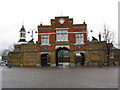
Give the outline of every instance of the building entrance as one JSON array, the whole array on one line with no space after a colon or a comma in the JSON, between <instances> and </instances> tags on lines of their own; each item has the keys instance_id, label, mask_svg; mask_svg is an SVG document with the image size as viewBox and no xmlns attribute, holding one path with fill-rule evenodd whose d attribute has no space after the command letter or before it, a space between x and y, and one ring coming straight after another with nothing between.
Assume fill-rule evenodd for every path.
<instances>
[{"instance_id":1,"label":"building entrance","mask_svg":"<svg viewBox=\"0 0 120 90\"><path fill-rule=\"evenodd\" d=\"M78 66L84 66L85 60L85 54L83 53L76 53L75 56L75 64Z\"/></svg>"},{"instance_id":2,"label":"building entrance","mask_svg":"<svg viewBox=\"0 0 120 90\"><path fill-rule=\"evenodd\" d=\"M61 47L57 49L56 52L56 66L69 66L70 64L70 53L69 49L64 47L62 49Z\"/></svg>"},{"instance_id":3,"label":"building entrance","mask_svg":"<svg viewBox=\"0 0 120 90\"><path fill-rule=\"evenodd\" d=\"M41 57L41 66L50 66L50 55L48 54L42 54Z\"/></svg>"}]
</instances>

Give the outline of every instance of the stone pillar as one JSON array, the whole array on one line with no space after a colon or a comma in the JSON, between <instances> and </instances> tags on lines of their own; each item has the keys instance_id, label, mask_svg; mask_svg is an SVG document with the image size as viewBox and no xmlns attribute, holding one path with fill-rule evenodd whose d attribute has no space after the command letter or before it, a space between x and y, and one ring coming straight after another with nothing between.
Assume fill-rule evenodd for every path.
<instances>
[{"instance_id":1,"label":"stone pillar","mask_svg":"<svg viewBox=\"0 0 120 90\"><path fill-rule=\"evenodd\" d=\"M41 55L38 51L37 53L37 59L36 57L37 62L36 60L36 65L37 67L41 66Z\"/></svg>"},{"instance_id":2,"label":"stone pillar","mask_svg":"<svg viewBox=\"0 0 120 90\"><path fill-rule=\"evenodd\" d=\"M73 51L70 51L70 66L75 66L75 56Z\"/></svg>"},{"instance_id":3,"label":"stone pillar","mask_svg":"<svg viewBox=\"0 0 120 90\"><path fill-rule=\"evenodd\" d=\"M23 52L20 52L21 59L20 60L20 66L23 66L24 54Z\"/></svg>"},{"instance_id":4,"label":"stone pillar","mask_svg":"<svg viewBox=\"0 0 120 90\"><path fill-rule=\"evenodd\" d=\"M51 65L50 63L50 66L56 66L56 53L55 52L51 52L50 61Z\"/></svg>"}]
</instances>

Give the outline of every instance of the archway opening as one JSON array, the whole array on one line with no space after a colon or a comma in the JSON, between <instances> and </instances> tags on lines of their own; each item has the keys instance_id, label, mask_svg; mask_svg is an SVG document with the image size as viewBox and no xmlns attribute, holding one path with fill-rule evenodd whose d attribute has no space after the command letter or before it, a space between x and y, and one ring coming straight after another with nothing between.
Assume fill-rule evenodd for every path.
<instances>
[{"instance_id":1,"label":"archway opening","mask_svg":"<svg viewBox=\"0 0 120 90\"><path fill-rule=\"evenodd\" d=\"M63 48L61 47L57 49L56 52L56 66L69 66L70 64L70 52L68 48L64 47Z\"/></svg>"},{"instance_id":2,"label":"archway opening","mask_svg":"<svg viewBox=\"0 0 120 90\"><path fill-rule=\"evenodd\" d=\"M42 54L41 57L41 66L50 66L50 55L48 54Z\"/></svg>"},{"instance_id":3,"label":"archway opening","mask_svg":"<svg viewBox=\"0 0 120 90\"><path fill-rule=\"evenodd\" d=\"M76 53L75 56L75 65L78 66L84 66L85 60L85 54L83 53Z\"/></svg>"}]
</instances>

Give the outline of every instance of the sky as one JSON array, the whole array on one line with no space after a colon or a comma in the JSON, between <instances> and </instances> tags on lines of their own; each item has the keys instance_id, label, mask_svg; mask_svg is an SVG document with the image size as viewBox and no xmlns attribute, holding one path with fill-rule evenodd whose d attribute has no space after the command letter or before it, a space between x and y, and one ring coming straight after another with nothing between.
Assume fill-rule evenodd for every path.
<instances>
[{"instance_id":1,"label":"sky","mask_svg":"<svg viewBox=\"0 0 120 90\"><path fill-rule=\"evenodd\" d=\"M103 26L105 23L107 27L108 26L111 31L115 33L115 42L117 45L118 29L118 1L120 0L0 0L0 51L7 49L13 45L13 44L18 42L19 38L19 32L22 26L23 23L26 31L27 31L35 29L37 30L37 26L42 22L43 25L50 25L50 19L54 19L55 16L68 16L74 20L74 24L82 24L84 20L85 20L88 26L88 28L87 26L88 31L92 30L94 31L89 33L89 37L94 36L97 38L98 38L98 34L102 32L103 30ZM30 34L27 34L26 40L28 41L31 39ZM35 41L37 41L37 34L34 34Z\"/></svg>"}]
</instances>

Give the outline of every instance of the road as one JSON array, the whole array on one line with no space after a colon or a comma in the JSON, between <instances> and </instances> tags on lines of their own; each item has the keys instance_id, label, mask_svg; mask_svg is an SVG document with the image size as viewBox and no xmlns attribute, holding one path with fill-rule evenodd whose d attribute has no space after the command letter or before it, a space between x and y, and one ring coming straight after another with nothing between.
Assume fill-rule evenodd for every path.
<instances>
[{"instance_id":1,"label":"road","mask_svg":"<svg viewBox=\"0 0 120 90\"><path fill-rule=\"evenodd\" d=\"M4 67L2 69L2 88L118 88L118 68L116 67L105 67L101 68L95 67L41 67L37 68L31 67L14 67L10 68ZM0 77L1 79L1 75Z\"/></svg>"}]
</instances>

